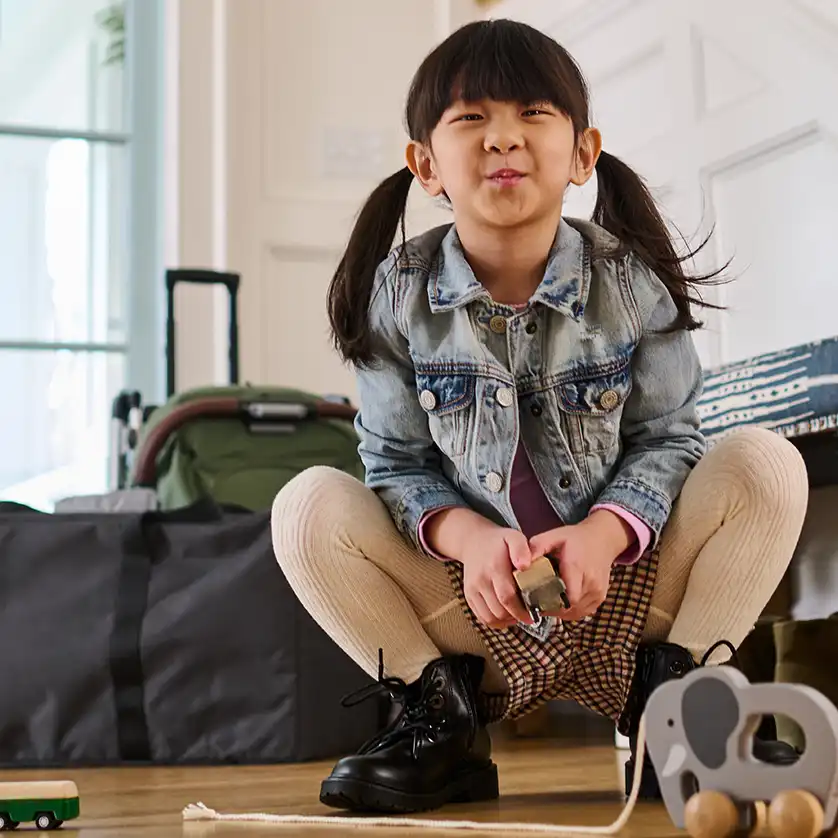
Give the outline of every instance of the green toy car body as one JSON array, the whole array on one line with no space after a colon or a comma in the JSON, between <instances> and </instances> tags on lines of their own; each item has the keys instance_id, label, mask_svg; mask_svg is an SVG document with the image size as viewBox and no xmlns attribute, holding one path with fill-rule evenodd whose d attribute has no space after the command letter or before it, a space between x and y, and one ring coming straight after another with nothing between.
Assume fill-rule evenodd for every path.
<instances>
[{"instance_id":1,"label":"green toy car body","mask_svg":"<svg viewBox=\"0 0 838 838\"><path fill-rule=\"evenodd\" d=\"M0 830L13 830L21 823L34 823L39 830L49 830L59 828L64 822L78 817L80 812L79 794L75 783L67 780L50 781L0 782Z\"/></svg>"}]
</instances>

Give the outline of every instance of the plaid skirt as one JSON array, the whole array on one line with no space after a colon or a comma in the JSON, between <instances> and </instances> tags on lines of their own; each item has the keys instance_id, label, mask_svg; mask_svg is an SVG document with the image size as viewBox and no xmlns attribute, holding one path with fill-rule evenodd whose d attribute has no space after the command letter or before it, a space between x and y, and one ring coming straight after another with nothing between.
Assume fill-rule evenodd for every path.
<instances>
[{"instance_id":1,"label":"plaid skirt","mask_svg":"<svg viewBox=\"0 0 838 838\"><path fill-rule=\"evenodd\" d=\"M454 561L446 563L451 584L465 612L480 633L488 649L508 682L509 692L503 695L482 694L479 700L487 722L519 718L552 699L570 699L595 712L617 722L622 712L634 674L636 651L646 623L657 570L658 552L643 554L636 564L613 566L607 598L590 620L570 623L558 622L551 634L541 642L518 626L501 631L488 628L476 619L468 606L464 595L462 566Z\"/></svg>"}]
</instances>

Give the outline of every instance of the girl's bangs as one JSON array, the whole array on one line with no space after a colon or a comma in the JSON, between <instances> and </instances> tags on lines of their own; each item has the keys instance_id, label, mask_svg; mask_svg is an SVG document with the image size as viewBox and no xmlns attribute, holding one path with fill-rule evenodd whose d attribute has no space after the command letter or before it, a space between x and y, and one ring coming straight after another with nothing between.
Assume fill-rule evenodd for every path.
<instances>
[{"instance_id":1,"label":"girl's bangs","mask_svg":"<svg viewBox=\"0 0 838 838\"><path fill-rule=\"evenodd\" d=\"M484 28L476 29L466 43L450 41L448 55L438 55L438 67L425 78L432 83L426 95L418 97L424 106L419 122L430 131L435 126L446 109L456 101L475 102L484 99L527 103L549 102L567 115L573 112L567 90L569 79L565 79L561 59L562 48L541 33L524 33L516 27L513 31L497 23Z\"/></svg>"}]
</instances>

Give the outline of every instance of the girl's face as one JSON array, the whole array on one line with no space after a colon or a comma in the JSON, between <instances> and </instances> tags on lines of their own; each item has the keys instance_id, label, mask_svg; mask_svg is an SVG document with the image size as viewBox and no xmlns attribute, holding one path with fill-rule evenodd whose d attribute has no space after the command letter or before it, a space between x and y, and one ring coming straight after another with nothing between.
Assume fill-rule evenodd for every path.
<instances>
[{"instance_id":1,"label":"girl's face","mask_svg":"<svg viewBox=\"0 0 838 838\"><path fill-rule=\"evenodd\" d=\"M443 114L431 135L429 144L411 143L407 150L407 164L428 193L435 196L446 194L452 206L456 223L468 222L483 227L510 228L552 217L558 222L564 193L569 183L581 185L590 178L601 148L601 140L597 129L588 129L576 138L571 120L550 103L523 104L483 99L476 103L454 102Z\"/></svg>"}]
</instances>

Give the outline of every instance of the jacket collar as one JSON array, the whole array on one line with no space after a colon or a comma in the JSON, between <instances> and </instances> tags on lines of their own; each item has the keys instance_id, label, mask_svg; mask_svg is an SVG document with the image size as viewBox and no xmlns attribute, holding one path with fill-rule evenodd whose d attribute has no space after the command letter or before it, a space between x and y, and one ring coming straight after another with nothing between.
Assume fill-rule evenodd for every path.
<instances>
[{"instance_id":1,"label":"jacket collar","mask_svg":"<svg viewBox=\"0 0 838 838\"><path fill-rule=\"evenodd\" d=\"M590 247L581 232L562 218L547 262L544 277L531 298L531 302L539 302L576 320L582 317L590 286ZM430 308L435 313L453 310L481 297L490 300L490 294L477 279L467 261L455 227L452 225L442 241L438 256L429 276L428 289Z\"/></svg>"}]
</instances>

